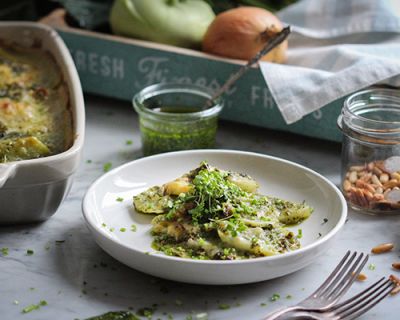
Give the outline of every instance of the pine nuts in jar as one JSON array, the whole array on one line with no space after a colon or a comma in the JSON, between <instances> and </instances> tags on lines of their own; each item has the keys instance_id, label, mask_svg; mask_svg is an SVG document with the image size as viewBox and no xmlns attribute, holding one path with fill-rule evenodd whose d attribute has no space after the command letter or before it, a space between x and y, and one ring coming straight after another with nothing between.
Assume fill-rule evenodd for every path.
<instances>
[{"instance_id":1,"label":"pine nuts in jar","mask_svg":"<svg viewBox=\"0 0 400 320\"><path fill-rule=\"evenodd\" d=\"M341 114L338 119L338 125L343 132L342 155L342 191L350 207L358 211L375 214L394 213L400 213L400 90L375 88L355 93L346 99Z\"/></svg>"}]
</instances>

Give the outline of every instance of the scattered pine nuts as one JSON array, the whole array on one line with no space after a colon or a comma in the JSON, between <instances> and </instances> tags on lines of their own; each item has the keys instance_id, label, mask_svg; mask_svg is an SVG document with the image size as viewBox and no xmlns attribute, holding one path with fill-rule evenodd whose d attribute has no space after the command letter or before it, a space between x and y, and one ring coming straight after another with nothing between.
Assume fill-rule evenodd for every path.
<instances>
[{"instance_id":1,"label":"scattered pine nuts","mask_svg":"<svg viewBox=\"0 0 400 320\"><path fill-rule=\"evenodd\" d=\"M395 270L396 269L400 270L400 262L396 262L392 264L392 266Z\"/></svg>"},{"instance_id":2,"label":"scattered pine nuts","mask_svg":"<svg viewBox=\"0 0 400 320\"><path fill-rule=\"evenodd\" d=\"M375 254L379 254L384 253L390 251L394 248L394 245L391 243L385 243L374 247L375 248L372 248L371 252Z\"/></svg>"},{"instance_id":3,"label":"scattered pine nuts","mask_svg":"<svg viewBox=\"0 0 400 320\"><path fill-rule=\"evenodd\" d=\"M390 275L389 278L396 286L394 288L390 293L392 295L394 295L400 292L400 279L394 275Z\"/></svg>"}]
</instances>

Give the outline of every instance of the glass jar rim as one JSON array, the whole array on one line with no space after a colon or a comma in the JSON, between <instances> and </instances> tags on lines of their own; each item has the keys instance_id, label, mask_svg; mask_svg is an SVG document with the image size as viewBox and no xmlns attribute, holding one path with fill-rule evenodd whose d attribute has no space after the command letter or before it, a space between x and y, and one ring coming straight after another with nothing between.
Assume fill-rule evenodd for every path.
<instances>
[{"instance_id":1,"label":"glass jar rim","mask_svg":"<svg viewBox=\"0 0 400 320\"><path fill-rule=\"evenodd\" d=\"M355 132L360 135L383 139L400 139L400 121L392 121L373 119L363 116L362 111L368 110L368 108L372 109L372 105L360 98L369 95L377 101L379 100L389 102L392 104L398 105L398 111L400 115L400 89L376 88L372 88L360 91L359 91L346 98L342 112L338 119L338 124L340 129L345 132L344 123L348 130ZM384 130L379 127L384 125ZM393 110L394 109L389 109L386 111ZM382 110L383 112L387 110Z\"/></svg>"},{"instance_id":2,"label":"glass jar rim","mask_svg":"<svg viewBox=\"0 0 400 320\"><path fill-rule=\"evenodd\" d=\"M176 93L182 93L191 94L204 97L204 98L208 99L212 98L213 93L211 89L198 85L192 84L170 83L157 83L144 88L136 94L134 96L132 100L133 106L139 115L146 115L160 120L171 121L194 121L218 115L222 110L224 103L222 98L220 97L214 100L214 104L209 108L199 111L187 113L171 113L154 111L144 106L143 102L150 98L161 94Z\"/></svg>"}]
</instances>

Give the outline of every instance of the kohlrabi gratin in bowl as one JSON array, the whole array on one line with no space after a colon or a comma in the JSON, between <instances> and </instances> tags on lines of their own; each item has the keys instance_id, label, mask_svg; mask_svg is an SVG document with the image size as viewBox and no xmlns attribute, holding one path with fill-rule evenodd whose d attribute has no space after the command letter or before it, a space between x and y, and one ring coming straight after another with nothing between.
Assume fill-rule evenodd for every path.
<instances>
[{"instance_id":1,"label":"kohlrabi gratin in bowl","mask_svg":"<svg viewBox=\"0 0 400 320\"><path fill-rule=\"evenodd\" d=\"M135 196L133 200L136 211L146 214L153 214L151 233L154 237L153 248L163 252L168 255L194 259L233 260L270 256L291 251L300 248L301 233L295 234L285 227L298 224L310 216L313 209L304 202L297 203L282 199L261 194L257 192L259 186L256 180L246 174L228 171L214 167L206 162L202 162L200 166L172 181L159 186L154 186Z\"/></svg>"},{"instance_id":2,"label":"kohlrabi gratin in bowl","mask_svg":"<svg viewBox=\"0 0 400 320\"><path fill-rule=\"evenodd\" d=\"M73 142L73 132L72 115L69 105L68 89L60 69L55 60L48 52L41 49L23 47L16 44L8 44L0 40L0 163L39 158L57 154L69 149Z\"/></svg>"},{"instance_id":3,"label":"kohlrabi gratin in bowl","mask_svg":"<svg viewBox=\"0 0 400 320\"><path fill-rule=\"evenodd\" d=\"M85 131L85 119L83 95L77 71L69 51L56 31L40 23L28 22L14 22L0 21L0 203L4 204L0 210L0 224L12 224L42 221L54 214L70 189L74 174L79 166Z\"/></svg>"}]
</instances>

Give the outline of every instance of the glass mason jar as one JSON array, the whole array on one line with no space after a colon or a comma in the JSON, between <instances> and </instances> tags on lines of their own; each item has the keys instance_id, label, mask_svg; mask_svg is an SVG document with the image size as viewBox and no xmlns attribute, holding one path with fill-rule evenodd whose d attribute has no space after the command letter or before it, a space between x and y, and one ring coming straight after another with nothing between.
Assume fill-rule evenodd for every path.
<instances>
[{"instance_id":1,"label":"glass mason jar","mask_svg":"<svg viewBox=\"0 0 400 320\"><path fill-rule=\"evenodd\" d=\"M394 213L400 213L400 90L374 88L358 92L346 98L342 112L338 119L338 125L343 133L342 156L342 190L349 204L353 209L363 212L375 214Z\"/></svg>"},{"instance_id":2,"label":"glass mason jar","mask_svg":"<svg viewBox=\"0 0 400 320\"><path fill-rule=\"evenodd\" d=\"M221 99L216 99L213 105L207 108L203 108L207 100L212 97L212 92L206 88L194 85L173 83L173 84L164 83L162 84L156 84L145 88L133 97L133 105L139 116L143 152L145 156L160 153L179 150L210 148L214 147L217 128L218 116L223 107L223 103Z\"/></svg>"}]
</instances>

